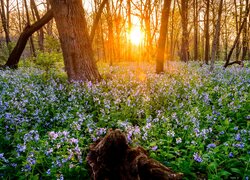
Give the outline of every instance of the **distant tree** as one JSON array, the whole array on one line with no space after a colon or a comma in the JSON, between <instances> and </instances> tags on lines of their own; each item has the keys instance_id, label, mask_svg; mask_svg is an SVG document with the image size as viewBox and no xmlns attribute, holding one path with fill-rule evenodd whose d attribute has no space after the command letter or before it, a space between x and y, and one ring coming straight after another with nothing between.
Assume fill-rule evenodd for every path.
<instances>
[{"instance_id":1,"label":"distant tree","mask_svg":"<svg viewBox=\"0 0 250 180\"><path fill-rule=\"evenodd\" d=\"M181 15L182 32L181 43L181 60L185 62L188 62L189 58L189 40L188 23L188 7L189 1L187 0L181 0L181 7L179 7Z\"/></svg>"},{"instance_id":2,"label":"distant tree","mask_svg":"<svg viewBox=\"0 0 250 180\"><path fill-rule=\"evenodd\" d=\"M238 32L233 44L233 45L228 54L229 55L225 57L225 64L224 66L225 68L229 66L230 65L237 64L241 65L243 63L242 60L238 60L231 62L230 61L232 55L235 48L239 41L240 37L241 34L243 30L247 24L247 18L249 14L250 6L250 4L246 4L246 9L243 21L241 24L240 29L239 27L239 32Z\"/></svg>"},{"instance_id":3,"label":"distant tree","mask_svg":"<svg viewBox=\"0 0 250 180\"><path fill-rule=\"evenodd\" d=\"M53 14L51 10L50 10L38 21L31 25L27 25L24 30L21 34L14 48L10 54L7 61L4 66L4 67L17 68L18 66L19 61L23 51L24 51L26 45L30 36L35 32L45 25L47 23L53 18Z\"/></svg>"},{"instance_id":4,"label":"distant tree","mask_svg":"<svg viewBox=\"0 0 250 180\"><path fill-rule=\"evenodd\" d=\"M9 20L9 0L3 1L5 0L1 0L0 3L1 3L0 12L2 23L3 29L5 34L5 38L7 45L9 44L11 40L10 39L10 35ZM6 5L6 9L5 6L5 4ZM6 4L5 3L6 1Z\"/></svg>"},{"instance_id":5,"label":"distant tree","mask_svg":"<svg viewBox=\"0 0 250 180\"><path fill-rule=\"evenodd\" d=\"M221 25L221 19L223 4L223 0L220 0L219 9L217 22L215 32L212 46L211 59L211 63L210 70L212 71L214 68L214 64L216 56L216 54L219 42L220 33Z\"/></svg>"},{"instance_id":6,"label":"distant tree","mask_svg":"<svg viewBox=\"0 0 250 180\"><path fill-rule=\"evenodd\" d=\"M164 0L164 4L163 6L161 19L160 34L158 42L157 52L156 59L156 73L160 73L164 72L164 57L166 42L167 33L168 25L169 16L171 3L173 1L169 0Z\"/></svg>"},{"instance_id":7,"label":"distant tree","mask_svg":"<svg viewBox=\"0 0 250 180\"><path fill-rule=\"evenodd\" d=\"M205 64L208 64L209 62L210 46L210 38L209 29L210 25L209 27L210 7L210 0L207 0L206 3L206 14L205 29Z\"/></svg>"}]
</instances>

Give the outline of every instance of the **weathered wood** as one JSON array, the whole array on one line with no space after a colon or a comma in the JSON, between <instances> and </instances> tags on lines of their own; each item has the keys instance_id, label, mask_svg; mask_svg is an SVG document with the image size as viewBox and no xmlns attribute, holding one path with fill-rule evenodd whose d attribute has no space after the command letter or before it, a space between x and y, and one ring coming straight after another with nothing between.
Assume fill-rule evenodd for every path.
<instances>
[{"instance_id":1,"label":"weathered wood","mask_svg":"<svg viewBox=\"0 0 250 180\"><path fill-rule=\"evenodd\" d=\"M95 143L90 146L90 150L87 157L87 161L90 167L91 178L95 180L146 180L157 180L182 179L183 174L173 172L170 168L166 167L157 161L148 157L147 153L142 147L132 148L129 146L125 135L119 130L111 131L102 139L100 139Z\"/></svg>"}]
</instances>

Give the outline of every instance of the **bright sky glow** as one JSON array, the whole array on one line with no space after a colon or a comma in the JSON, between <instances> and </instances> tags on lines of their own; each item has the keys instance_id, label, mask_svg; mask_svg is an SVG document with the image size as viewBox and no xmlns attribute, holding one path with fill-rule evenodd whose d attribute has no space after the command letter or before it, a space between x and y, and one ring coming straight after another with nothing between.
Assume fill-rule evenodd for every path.
<instances>
[{"instance_id":1,"label":"bright sky glow","mask_svg":"<svg viewBox=\"0 0 250 180\"><path fill-rule=\"evenodd\" d=\"M132 43L132 44L137 45L138 45L142 42L143 38L143 32L139 29L141 28L135 27L133 28L132 29L129 35L130 39Z\"/></svg>"}]
</instances>

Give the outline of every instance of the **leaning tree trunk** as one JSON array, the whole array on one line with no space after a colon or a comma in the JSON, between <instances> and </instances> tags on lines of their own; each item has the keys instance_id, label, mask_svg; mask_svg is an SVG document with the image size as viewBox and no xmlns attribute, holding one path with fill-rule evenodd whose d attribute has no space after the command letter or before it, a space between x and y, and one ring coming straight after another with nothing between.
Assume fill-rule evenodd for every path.
<instances>
[{"instance_id":1,"label":"leaning tree trunk","mask_svg":"<svg viewBox=\"0 0 250 180\"><path fill-rule=\"evenodd\" d=\"M65 67L70 82L75 81L95 81L100 79L100 75L94 60L93 50L91 44L90 38L88 33L87 24L85 17L84 11L81 0L50 0L53 13L56 23L60 38L61 45L63 52Z\"/></svg>"},{"instance_id":2,"label":"leaning tree trunk","mask_svg":"<svg viewBox=\"0 0 250 180\"><path fill-rule=\"evenodd\" d=\"M10 55L8 59L8 60L4 66L5 67L13 68L17 68L18 66L19 61L23 51L24 50L28 40L31 35L42 27L47 23L53 18L53 14L51 10L50 10L38 21L33 24L34 25L28 26L27 26L21 34L16 45Z\"/></svg>"},{"instance_id":3,"label":"leaning tree trunk","mask_svg":"<svg viewBox=\"0 0 250 180\"><path fill-rule=\"evenodd\" d=\"M243 65L241 64L244 62L240 61L237 60L230 63L230 60L234 50L238 42L239 42L240 36L242 32L242 31L246 25L247 21L247 18L249 14L250 6L250 5L248 5L246 10L244 19L241 25L238 33L234 41L232 48L231 48L229 53L227 57L225 57L225 63L224 68L226 68L231 65L236 64Z\"/></svg>"}]
</instances>

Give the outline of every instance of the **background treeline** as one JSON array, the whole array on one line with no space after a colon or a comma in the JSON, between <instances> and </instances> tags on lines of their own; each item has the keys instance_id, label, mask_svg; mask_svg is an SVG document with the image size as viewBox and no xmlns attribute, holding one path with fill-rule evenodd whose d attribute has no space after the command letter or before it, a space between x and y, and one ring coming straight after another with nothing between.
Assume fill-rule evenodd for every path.
<instances>
[{"instance_id":1,"label":"background treeline","mask_svg":"<svg viewBox=\"0 0 250 180\"><path fill-rule=\"evenodd\" d=\"M235 47L231 59L236 62L243 60L250 59L249 38L250 17L248 12L249 0L191 0L187 1L183 0L172 0L168 20L165 54L165 60L200 61L208 64L214 50L216 60L226 60L232 48ZM161 23L161 16L164 2L161 0L116 0L112 1L108 0L89 0L84 2L85 13L88 23L90 33L93 23L96 27L95 36L90 36L93 40L93 47L96 60L110 63L130 60L131 61L150 62L155 60ZM1 16L0 37L1 49L0 53L1 57L1 63L5 62L11 50L21 33L28 26L40 19L50 7L49 0L1 0L0 12ZM24 57L38 56L40 52L60 52L59 36L53 19L30 38L27 47L23 54ZM140 28L143 33L144 38L140 44L136 45L132 43L129 37L129 32L135 27ZM212 50L215 39L219 13L221 16L217 47ZM105 1L105 6L102 13L98 15L98 11ZM94 22L97 15L101 16L100 20L98 24ZM219 12L221 5L221 14ZM236 40L238 34L239 39Z\"/></svg>"}]
</instances>

